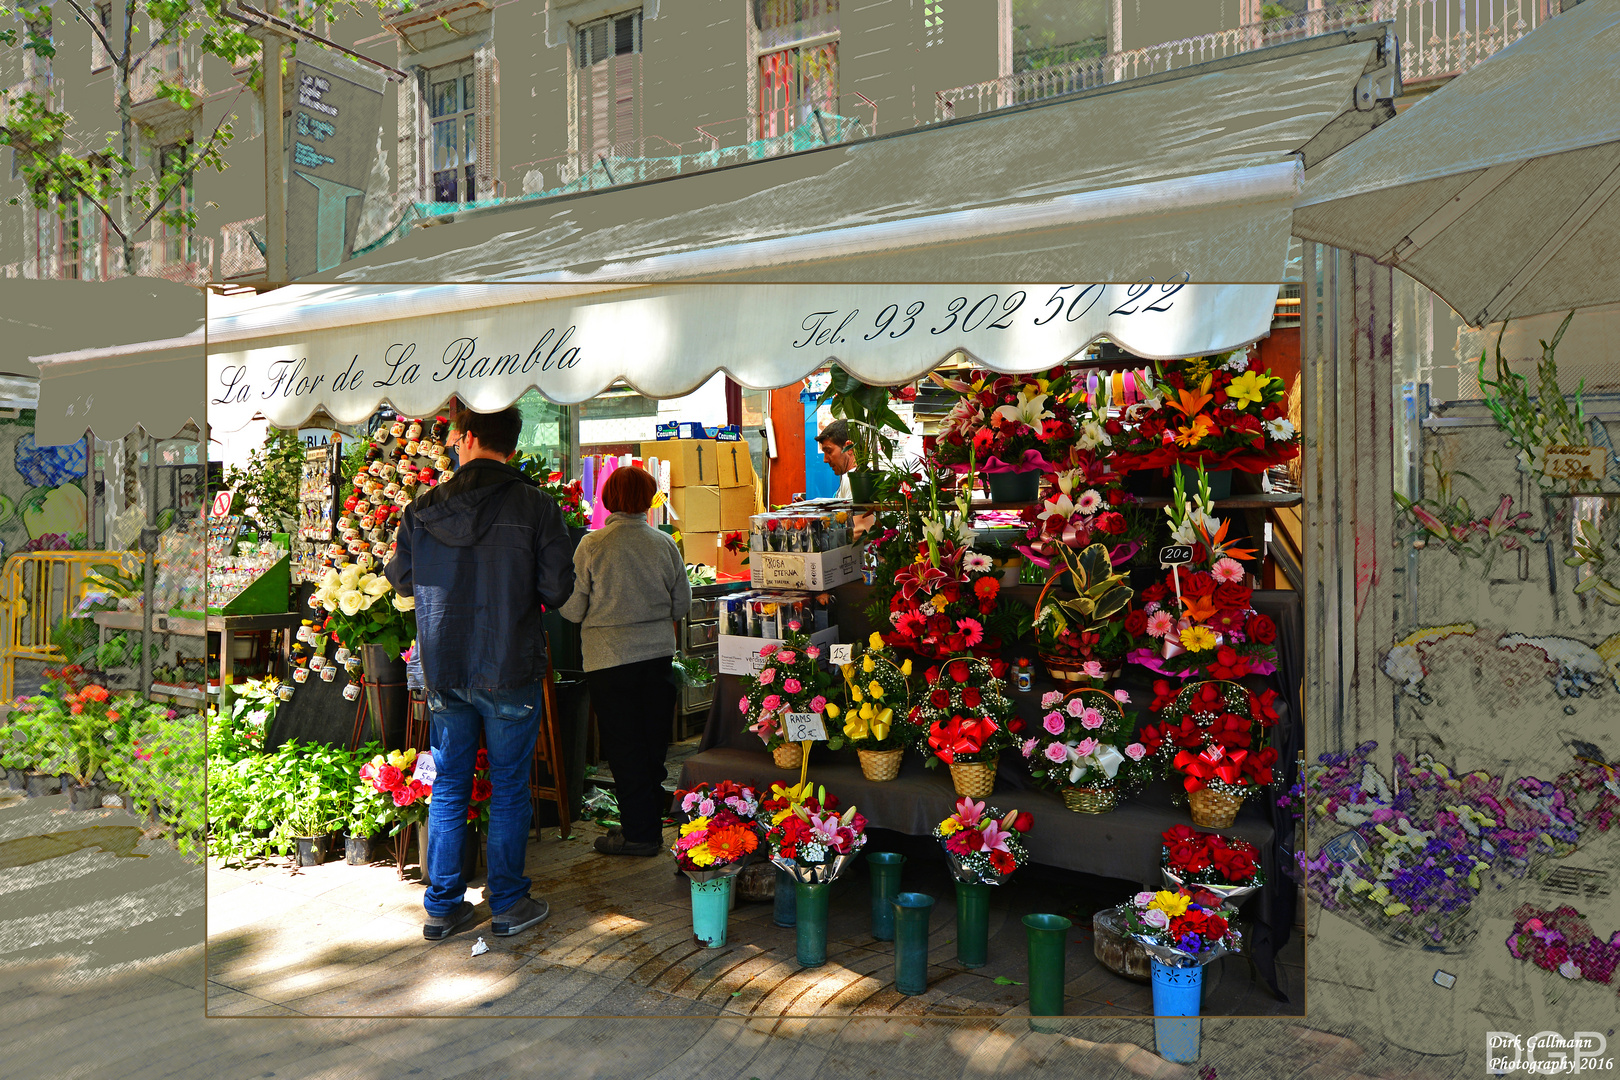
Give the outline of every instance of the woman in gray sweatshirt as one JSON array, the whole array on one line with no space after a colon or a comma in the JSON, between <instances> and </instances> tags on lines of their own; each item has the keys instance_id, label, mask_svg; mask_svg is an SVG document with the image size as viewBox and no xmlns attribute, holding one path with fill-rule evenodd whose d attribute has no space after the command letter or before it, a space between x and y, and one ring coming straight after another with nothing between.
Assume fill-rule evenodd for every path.
<instances>
[{"instance_id":1,"label":"woman in gray sweatshirt","mask_svg":"<svg viewBox=\"0 0 1620 1080\"><path fill-rule=\"evenodd\" d=\"M584 665L601 741L613 775L622 825L594 842L598 852L652 857L663 851L661 821L669 802L662 786L667 774L665 762L677 691L672 672L678 622L691 608L691 590L680 551L673 538L648 524L645 516L657 491L657 481L640 468L620 467L608 478L600 496L610 515L603 527L581 540L575 553L575 591L560 611L561 617L580 624Z\"/></svg>"}]
</instances>

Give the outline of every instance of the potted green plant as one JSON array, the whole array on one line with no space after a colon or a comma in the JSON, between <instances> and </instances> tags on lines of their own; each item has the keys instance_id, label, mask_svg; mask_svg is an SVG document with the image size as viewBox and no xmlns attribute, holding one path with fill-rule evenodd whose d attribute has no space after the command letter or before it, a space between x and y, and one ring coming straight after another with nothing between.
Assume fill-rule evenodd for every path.
<instances>
[{"instance_id":1,"label":"potted green plant","mask_svg":"<svg viewBox=\"0 0 1620 1080\"><path fill-rule=\"evenodd\" d=\"M290 741L277 754L291 760L287 786L282 789L277 821L272 831L272 845L284 853L296 848L297 866L317 865L326 859L332 833L342 830L351 816L353 791L360 778L358 764L353 754L345 748L313 744L298 745Z\"/></svg>"},{"instance_id":2,"label":"potted green plant","mask_svg":"<svg viewBox=\"0 0 1620 1080\"><path fill-rule=\"evenodd\" d=\"M909 431L908 425L890 407L891 388L883 386L873 386L862 383L837 364L832 364L829 385L818 401L818 405L830 403L829 410L834 417L848 422L853 436L856 468L849 476L852 500L858 503L873 502L874 487L883 460L892 457L896 443L887 431L903 434Z\"/></svg>"},{"instance_id":3,"label":"potted green plant","mask_svg":"<svg viewBox=\"0 0 1620 1080\"><path fill-rule=\"evenodd\" d=\"M375 860L375 845L378 837L392 832L400 816L391 796L365 780L358 780L353 788L352 803L345 835L345 862L350 865L365 865ZM358 753L362 758L380 751L379 744L369 744Z\"/></svg>"},{"instance_id":4,"label":"potted green plant","mask_svg":"<svg viewBox=\"0 0 1620 1080\"><path fill-rule=\"evenodd\" d=\"M105 686L94 682L79 686L79 669L67 668L55 673L55 680L46 683L42 693L27 700L34 707L33 714L46 726L37 744L44 753L38 768L46 774L61 773L73 810L99 809L102 795L100 784L107 779L103 767L126 751L131 718L144 703L132 693L115 696Z\"/></svg>"}]
</instances>

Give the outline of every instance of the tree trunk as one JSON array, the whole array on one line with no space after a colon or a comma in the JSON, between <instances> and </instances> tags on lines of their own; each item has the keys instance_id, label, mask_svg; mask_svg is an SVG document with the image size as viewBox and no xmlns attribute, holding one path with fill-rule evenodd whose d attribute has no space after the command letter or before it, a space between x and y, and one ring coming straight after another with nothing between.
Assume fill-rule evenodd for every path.
<instances>
[{"instance_id":1,"label":"tree trunk","mask_svg":"<svg viewBox=\"0 0 1620 1080\"><path fill-rule=\"evenodd\" d=\"M123 276L133 276L136 271L135 240L133 234L133 195L134 179L133 159L135 136L132 114L131 69L133 25L136 8L132 0L126 0L124 26L123 52L118 64L120 137L120 151L123 159L119 214L122 236Z\"/></svg>"}]
</instances>

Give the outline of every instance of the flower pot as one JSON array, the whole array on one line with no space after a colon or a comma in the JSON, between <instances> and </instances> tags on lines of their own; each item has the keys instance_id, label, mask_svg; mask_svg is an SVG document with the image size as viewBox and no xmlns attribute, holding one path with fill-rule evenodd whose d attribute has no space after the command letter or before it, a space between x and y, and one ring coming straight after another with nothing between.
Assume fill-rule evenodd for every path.
<instances>
[{"instance_id":1,"label":"flower pot","mask_svg":"<svg viewBox=\"0 0 1620 1080\"><path fill-rule=\"evenodd\" d=\"M792 874L777 867L775 880L773 922L776 926L786 928L795 927L797 910L796 881Z\"/></svg>"},{"instance_id":2,"label":"flower pot","mask_svg":"<svg viewBox=\"0 0 1620 1080\"><path fill-rule=\"evenodd\" d=\"M848 474L850 483L851 498L854 503L869 503L873 502L874 489L879 475L875 471L867 470L855 470Z\"/></svg>"},{"instance_id":3,"label":"flower pot","mask_svg":"<svg viewBox=\"0 0 1620 1080\"><path fill-rule=\"evenodd\" d=\"M995 502L1032 503L1038 499L1042 474L1038 469L1022 472L998 472L985 474L991 500Z\"/></svg>"},{"instance_id":4,"label":"flower pot","mask_svg":"<svg viewBox=\"0 0 1620 1080\"><path fill-rule=\"evenodd\" d=\"M927 989L928 946L929 926L934 899L926 894L914 893L901 893L894 898L895 924L895 989L902 995L914 996L925 993Z\"/></svg>"},{"instance_id":5,"label":"flower pot","mask_svg":"<svg viewBox=\"0 0 1620 1080\"><path fill-rule=\"evenodd\" d=\"M987 962L987 947L990 897L993 885L957 881L956 885L957 945L957 959L967 968L983 967Z\"/></svg>"},{"instance_id":6,"label":"flower pot","mask_svg":"<svg viewBox=\"0 0 1620 1080\"><path fill-rule=\"evenodd\" d=\"M32 798L57 794L61 787L61 779L57 776L31 773L27 775L25 789L27 797Z\"/></svg>"},{"instance_id":7,"label":"flower pot","mask_svg":"<svg viewBox=\"0 0 1620 1080\"><path fill-rule=\"evenodd\" d=\"M1157 1054L1168 1061L1182 1063L1196 1061L1199 1056L1201 1036L1201 1022L1196 1018L1200 1015L1203 967L1173 967L1155 958L1152 962L1152 983Z\"/></svg>"},{"instance_id":8,"label":"flower pot","mask_svg":"<svg viewBox=\"0 0 1620 1080\"><path fill-rule=\"evenodd\" d=\"M998 755L986 762L972 763L960 763L952 762L949 766L955 790L958 796L980 798L988 797L994 789L998 759Z\"/></svg>"},{"instance_id":9,"label":"flower pot","mask_svg":"<svg viewBox=\"0 0 1620 1080\"><path fill-rule=\"evenodd\" d=\"M1037 1017L1059 1017L1065 1014L1064 986L1067 933L1072 927L1071 921L1060 916L1048 914L1030 914L1023 917L1027 938L1030 1027L1037 1032L1052 1033L1058 1028L1056 1024L1040 1021Z\"/></svg>"},{"instance_id":10,"label":"flower pot","mask_svg":"<svg viewBox=\"0 0 1620 1080\"><path fill-rule=\"evenodd\" d=\"M1068 810L1079 813L1098 814L1106 813L1115 809L1117 805L1116 789L1112 786L1094 787L1084 787L1076 786L1063 788L1062 795L1064 805Z\"/></svg>"},{"instance_id":11,"label":"flower pot","mask_svg":"<svg viewBox=\"0 0 1620 1080\"><path fill-rule=\"evenodd\" d=\"M1228 469L1207 471L1206 476L1212 499L1219 500L1231 497L1233 471ZM1179 464L1174 467L1182 475L1185 489L1189 499L1198 492L1197 467ZM1173 477L1170 482L1173 490Z\"/></svg>"},{"instance_id":12,"label":"flower pot","mask_svg":"<svg viewBox=\"0 0 1620 1080\"><path fill-rule=\"evenodd\" d=\"M408 691L406 685L406 663L397 656L392 656L381 646L365 644L361 647L366 702L368 732L362 735L362 741L373 738L380 739L385 749L403 749L408 706Z\"/></svg>"},{"instance_id":13,"label":"flower pot","mask_svg":"<svg viewBox=\"0 0 1620 1080\"><path fill-rule=\"evenodd\" d=\"M345 834L344 838L345 856L345 862L349 865L366 865L373 861L373 839L370 835L358 836Z\"/></svg>"},{"instance_id":14,"label":"flower pot","mask_svg":"<svg viewBox=\"0 0 1620 1080\"><path fill-rule=\"evenodd\" d=\"M796 922L796 948L798 964L802 967L817 967L826 963L827 919L830 883L814 883L795 882Z\"/></svg>"},{"instance_id":15,"label":"flower pot","mask_svg":"<svg viewBox=\"0 0 1620 1080\"><path fill-rule=\"evenodd\" d=\"M15 791L26 791L27 785L27 774L21 769L7 769L7 784L9 789Z\"/></svg>"},{"instance_id":16,"label":"flower pot","mask_svg":"<svg viewBox=\"0 0 1620 1080\"><path fill-rule=\"evenodd\" d=\"M301 867L318 866L325 862L328 854L329 836L324 835L313 837L295 837L296 851L296 865Z\"/></svg>"},{"instance_id":17,"label":"flower pot","mask_svg":"<svg viewBox=\"0 0 1620 1080\"><path fill-rule=\"evenodd\" d=\"M903 748L888 751L858 750L857 752L863 776L869 781L878 782L893 781L898 775L904 752Z\"/></svg>"},{"instance_id":18,"label":"flower pot","mask_svg":"<svg viewBox=\"0 0 1620 1080\"><path fill-rule=\"evenodd\" d=\"M792 770L801 768L802 754L802 746L797 743L785 742L772 749L772 757L775 765L779 768L786 770Z\"/></svg>"},{"instance_id":19,"label":"flower pot","mask_svg":"<svg viewBox=\"0 0 1620 1080\"><path fill-rule=\"evenodd\" d=\"M1204 787L1188 794L1188 801L1193 825L1203 828L1228 828L1232 826L1243 801L1242 797L1223 793Z\"/></svg>"},{"instance_id":20,"label":"flower pot","mask_svg":"<svg viewBox=\"0 0 1620 1080\"><path fill-rule=\"evenodd\" d=\"M78 811L96 810L101 808L102 790L94 784L84 784L72 783L67 786L67 793L69 797L69 806L71 810Z\"/></svg>"},{"instance_id":21,"label":"flower pot","mask_svg":"<svg viewBox=\"0 0 1620 1080\"><path fill-rule=\"evenodd\" d=\"M895 939L894 899L899 893L902 867L905 861L904 856L894 853L876 852L868 855L867 862L871 876L871 910L872 936L879 941L891 941Z\"/></svg>"},{"instance_id":22,"label":"flower pot","mask_svg":"<svg viewBox=\"0 0 1620 1080\"><path fill-rule=\"evenodd\" d=\"M691 881L692 916L694 936L709 948L722 947L726 942L727 921L734 878L729 875L706 882Z\"/></svg>"},{"instance_id":23,"label":"flower pot","mask_svg":"<svg viewBox=\"0 0 1620 1080\"><path fill-rule=\"evenodd\" d=\"M776 892L776 882L779 871L769 861L751 861L738 873L732 892L733 901L739 900L755 902L773 900Z\"/></svg>"}]
</instances>

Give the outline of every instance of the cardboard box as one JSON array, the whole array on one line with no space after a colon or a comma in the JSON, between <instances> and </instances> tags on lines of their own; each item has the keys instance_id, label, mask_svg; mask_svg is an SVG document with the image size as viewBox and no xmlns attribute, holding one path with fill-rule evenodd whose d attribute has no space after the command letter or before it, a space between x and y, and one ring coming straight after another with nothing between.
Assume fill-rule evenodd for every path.
<instances>
[{"instance_id":1,"label":"cardboard box","mask_svg":"<svg viewBox=\"0 0 1620 1080\"><path fill-rule=\"evenodd\" d=\"M683 529L681 543L686 563L699 563L719 568L719 546L720 534L716 532L688 532Z\"/></svg>"},{"instance_id":2,"label":"cardboard box","mask_svg":"<svg viewBox=\"0 0 1620 1080\"><path fill-rule=\"evenodd\" d=\"M718 487L718 531L727 532L740 531L746 536L750 529L750 518L760 512L756 490L751 482L747 487Z\"/></svg>"},{"instance_id":3,"label":"cardboard box","mask_svg":"<svg viewBox=\"0 0 1620 1080\"><path fill-rule=\"evenodd\" d=\"M721 482L721 446L710 439L676 439L640 443L641 459L656 458L670 463L670 489L692 486L718 486ZM731 472L731 464L728 459L726 471ZM725 453L729 460L729 443Z\"/></svg>"},{"instance_id":4,"label":"cardboard box","mask_svg":"<svg viewBox=\"0 0 1620 1080\"><path fill-rule=\"evenodd\" d=\"M757 551L752 553L750 565L752 587L759 588L821 591L857 579L861 573L859 549L853 545L827 552L798 554Z\"/></svg>"},{"instance_id":5,"label":"cardboard box","mask_svg":"<svg viewBox=\"0 0 1620 1080\"><path fill-rule=\"evenodd\" d=\"M753 488L755 478L750 451L746 442L715 442L714 447L717 479L709 482L717 483L721 488Z\"/></svg>"},{"instance_id":6,"label":"cardboard box","mask_svg":"<svg viewBox=\"0 0 1620 1080\"><path fill-rule=\"evenodd\" d=\"M765 660L758 654L760 650L770 644L782 644L781 640L776 639L723 635L719 639L719 669L721 674L738 675L753 674L763 669ZM811 635L811 643L824 646L837 641L838 628L833 626Z\"/></svg>"},{"instance_id":7,"label":"cardboard box","mask_svg":"<svg viewBox=\"0 0 1620 1080\"><path fill-rule=\"evenodd\" d=\"M684 533L714 533L724 530L723 519L722 489L712 486L671 487L669 503L677 527ZM747 528L748 524L745 518L743 527Z\"/></svg>"}]
</instances>

